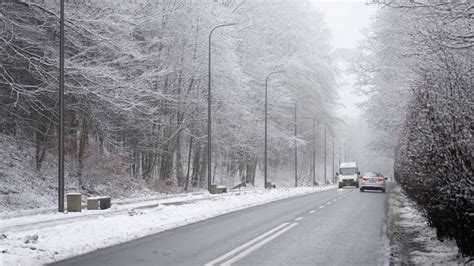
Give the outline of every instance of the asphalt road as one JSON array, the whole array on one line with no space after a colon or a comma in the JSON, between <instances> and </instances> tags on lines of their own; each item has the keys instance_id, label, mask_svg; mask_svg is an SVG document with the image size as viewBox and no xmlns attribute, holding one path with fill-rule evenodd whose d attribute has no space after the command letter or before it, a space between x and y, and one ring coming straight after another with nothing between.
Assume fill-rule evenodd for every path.
<instances>
[{"instance_id":1,"label":"asphalt road","mask_svg":"<svg viewBox=\"0 0 474 266\"><path fill-rule=\"evenodd\" d=\"M267 204L220 216L215 218L174 229L56 263L55 265L374 265L387 264L386 214L387 210L387 193L375 192L361 192L354 188L345 188L310 194ZM389 184L387 192L392 190Z\"/></svg>"}]
</instances>

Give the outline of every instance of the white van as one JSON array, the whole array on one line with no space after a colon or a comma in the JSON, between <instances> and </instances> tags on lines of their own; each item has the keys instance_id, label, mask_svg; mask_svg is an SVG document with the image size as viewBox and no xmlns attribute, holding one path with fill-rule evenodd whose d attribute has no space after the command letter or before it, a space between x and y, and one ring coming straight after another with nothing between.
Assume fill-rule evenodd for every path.
<instances>
[{"instance_id":1,"label":"white van","mask_svg":"<svg viewBox=\"0 0 474 266\"><path fill-rule=\"evenodd\" d=\"M359 186L359 177L360 173L356 162L344 162L340 164L339 171L336 175L338 181L339 187L340 188L344 187L345 186L355 186L357 189Z\"/></svg>"}]
</instances>

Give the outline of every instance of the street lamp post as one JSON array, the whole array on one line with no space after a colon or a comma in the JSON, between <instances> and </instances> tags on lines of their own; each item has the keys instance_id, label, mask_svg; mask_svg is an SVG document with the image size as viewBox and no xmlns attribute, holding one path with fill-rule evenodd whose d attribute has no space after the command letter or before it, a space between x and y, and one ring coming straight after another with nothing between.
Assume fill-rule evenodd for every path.
<instances>
[{"instance_id":1,"label":"street lamp post","mask_svg":"<svg viewBox=\"0 0 474 266\"><path fill-rule=\"evenodd\" d=\"M315 168L316 160L315 162L316 153L315 144L316 146L315 139L315 131L316 115L313 115L313 117L298 117L300 118L311 119L312 121L312 172L311 172L313 187L315 184ZM295 142L295 168L296 170L297 168L297 153L296 140ZM295 169L295 186L296 187L297 185L297 173ZM296 138L297 133L296 129L296 125L295 127L295 140ZM295 117L295 122L296 120L296 115Z\"/></svg>"},{"instance_id":2,"label":"street lamp post","mask_svg":"<svg viewBox=\"0 0 474 266\"><path fill-rule=\"evenodd\" d=\"M332 178L334 182L335 178L335 172L334 174L335 167L334 165L335 161L335 157L334 142L334 136L332 136Z\"/></svg>"},{"instance_id":3,"label":"street lamp post","mask_svg":"<svg viewBox=\"0 0 474 266\"><path fill-rule=\"evenodd\" d=\"M324 183L326 184L326 176L327 160L327 126L328 125L324 124Z\"/></svg>"},{"instance_id":4,"label":"street lamp post","mask_svg":"<svg viewBox=\"0 0 474 266\"><path fill-rule=\"evenodd\" d=\"M211 192L211 178L212 174L211 167L211 40L212 34L217 28L222 27L235 25L238 23L226 23L228 24L223 24L215 26L210 32L209 35L208 56L208 145L207 149L208 161L208 191Z\"/></svg>"},{"instance_id":5,"label":"street lamp post","mask_svg":"<svg viewBox=\"0 0 474 266\"><path fill-rule=\"evenodd\" d=\"M264 150L264 187L266 190L267 186L267 98L268 92L267 94L268 84L268 80L271 75L279 73L283 73L283 71L273 71L275 72L270 72L267 76L265 80L265 120L264 118L265 126L265 130Z\"/></svg>"},{"instance_id":6,"label":"street lamp post","mask_svg":"<svg viewBox=\"0 0 474 266\"><path fill-rule=\"evenodd\" d=\"M60 0L60 65L59 69L60 73L59 92L59 145L58 156L59 154L58 163L58 212L64 212L64 52L65 48L64 39L64 0Z\"/></svg>"},{"instance_id":7,"label":"street lamp post","mask_svg":"<svg viewBox=\"0 0 474 266\"><path fill-rule=\"evenodd\" d=\"M341 153L342 155L341 148L341 140L340 138L338 143L339 143L338 149L339 147L338 156L338 163L337 168L339 168L341 161Z\"/></svg>"},{"instance_id":8,"label":"street lamp post","mask_svg":"<svg viewBox=\"0 0 474 266\"><path fill-rule=\"evenodd\" d=\"M313 168L312 179L312 185L314 188L315 182L315 157L316 153L315 148L315 124L316 118L314 115L313 119L312 130L313 130L312 135L312 164Z\"/></svg>"},{"instance_id":9,"label":"street lamp post","mask_svg":"<svg viewBox=\"0 0 474 266\"><path fill-rule=\"evenodd\" d=\"M295 187L297 187L297 104L300 99L298 99L295 103L294 121L295 125L294 130L294 135L295 141L294 139L295 149L295 156L294 154L295 160L295 180Z\"/></svg>"},{"instance_id":10,"label":"street lamp post","mask_svg":"<svg viewBox=\"0 0 474 266\"><path fill-rule=\"evenodd\" d=\"M298 180L297 167L297 106L299 101L307 98L303 97L298 99L295 102L294 121L294 135L295 141L294 139L295 149L295 156L294 154L295 160L294 164L295 166L294 168L295 172L295 187L297 187L297 178Z\"/></svg>"}]
</instances>

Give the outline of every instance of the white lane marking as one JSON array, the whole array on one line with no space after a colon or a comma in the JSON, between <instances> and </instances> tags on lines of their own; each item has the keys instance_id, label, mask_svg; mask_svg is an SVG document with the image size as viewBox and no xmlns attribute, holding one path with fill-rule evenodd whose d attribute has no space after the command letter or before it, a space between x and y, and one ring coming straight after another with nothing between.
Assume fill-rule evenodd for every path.
<instances>
[{"instance_id":1,"label":"white lane marking","mask_svg":"<svg viewBox=\"0 0 474 266\"><path fill-rule=\"evenodd\" d=\"M319 206L320 209L325 207L323 206L325 205L323 205Z\"/></svg>"},{"instance_id":2,"label":"white lane marking","mask_svg":"<svg viewBox=\"0 0 474 266\"><path fill-rule=\"evenodd\" d=\"M325 203L328 205L329 205L332 203L330 202Z\"/></svg>"},{"instance_id":3,"label":"white lane marking","mask_svg":"<svg viewBox=\"0 0 474 266\"><path fill-rule=\"evenodd\" d=\"M299 221L303 219L305 217L299 217L295 219L295 221Z\"/></svg>"},{"instance_id":4,"label":"white lane marking","mask_svg":"<svg viewBox=\"0 0 474 266\"><path fill-rule=\"evenodd\" d=\"M312 210L308 213L312 214L315 213L315 210Z\"/></svg>"},{"instance_id":5,"label":"white lane marking","mask_svg":"<svg viewBox=\"0 0 474 266\"><path fill-rule=\"evenodd\" d=\"M221 266L228 266L240 260L271 241L277 238L277 237L290 230L294 227L298 225L298 223L292 223L292 224L272 235L262 241L247 249L231 259L221 264Z\"/></svg>"},{"instance_id":6,"label":"white lane marking","mask_svg":"<svg viewBox=\"0 0 474 266\"><path fill-rule=\"evenodd\" d=\"M220 261L224 260L231 256L232 256L245 249L256 243L261 240L279 230L285 227L290 224L287 222L278 226L255 238L230 251L215 259L205 264L205 266L210 266L215 264Z\"/></svg>"},{"instance_id":7,"label":"white lane marking","mask_svg":"<svg viewBox=\"0 0 474 266\"><path fill-rule=\"evenodd\" d=\"M337 201L337 199L334 199L333 202Z\"/></svg>"}]
</instances>

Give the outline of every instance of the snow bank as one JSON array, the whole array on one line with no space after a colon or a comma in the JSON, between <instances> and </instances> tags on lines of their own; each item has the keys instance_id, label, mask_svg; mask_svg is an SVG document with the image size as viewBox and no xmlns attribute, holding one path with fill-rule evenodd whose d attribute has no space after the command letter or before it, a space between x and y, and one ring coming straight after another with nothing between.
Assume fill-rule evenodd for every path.
<instances>
[{"instance_id":1,"label":"snow bank","mask_svg":"<svg viewBox=\"0 0 474 266\"><path fill-rule=\"evenodd\" d=\"M198 195L190 195L178 198L187 204L165 205L163 203L177 203L177 198L140 203L133 203L129 205L117 206L110 210L100 211L84 211L80 213L55 213L18 217L4 220L0 227L0 249L3 265L36 265L53 262L138 238L187 224L200 221L223 214L266 203L286 198L335 188L335 186L319 187L282 188L270 190L253 190L215 195L206 194ZM153 208L139 209L147 204L159 204Z\"/></svg>"}]
</instances>

